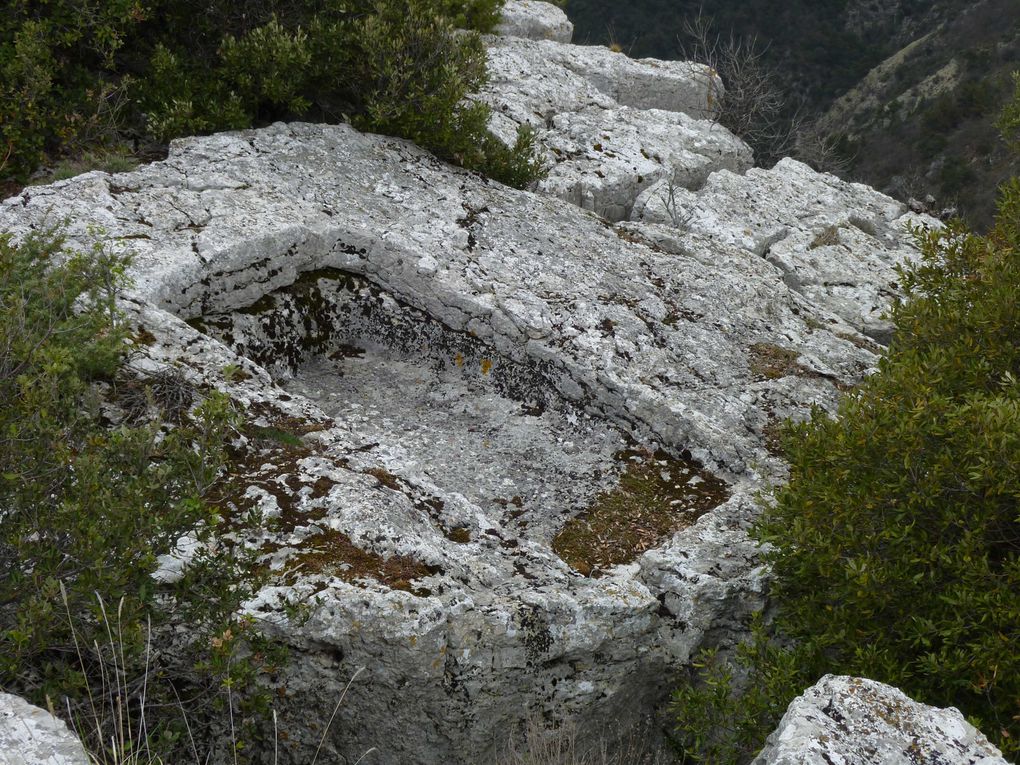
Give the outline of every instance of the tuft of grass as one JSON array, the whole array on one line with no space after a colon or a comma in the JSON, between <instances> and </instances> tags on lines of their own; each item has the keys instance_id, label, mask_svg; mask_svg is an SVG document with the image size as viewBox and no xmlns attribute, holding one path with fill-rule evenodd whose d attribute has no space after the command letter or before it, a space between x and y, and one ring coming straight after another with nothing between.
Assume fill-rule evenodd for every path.
<instances>
[{"instance_id":1,"label":"tuft of grass","mask_svg":"<svg viewBox=\"0 0 1020 765\"><path fill-rule=\"evenodd\" d=\"M774 380L791 375L801 374L805 371L796 361L800 354L793 350L769 343L758 343L750 347L750 368L753 373L765 379Z\"/></svg>"},{"instance_id":2,"label":"tuft of grass","mask_svg":"<svg viewBox=\"0 0 1020 765\"><path fill-rule=\"evenodd\" d=\"M33 177L30 185L44 185L71 178L87 172L97 170L112 174L127 172L136 168L141 162L124 147L105 148L99 147L72 158L62 159L51 168Z\"/></svg>"},{"instance_id":3,"label":"tuft of grass","mask_svg":"<svg viewBox=\"0 0 1020 765\"><path fill-rule=\"evenodd\" d=\"M826 246L834 246L841 243L838 227L834 225L829 225L816 234L809 246L811 250Z\"/></svg>"}]
</instances>

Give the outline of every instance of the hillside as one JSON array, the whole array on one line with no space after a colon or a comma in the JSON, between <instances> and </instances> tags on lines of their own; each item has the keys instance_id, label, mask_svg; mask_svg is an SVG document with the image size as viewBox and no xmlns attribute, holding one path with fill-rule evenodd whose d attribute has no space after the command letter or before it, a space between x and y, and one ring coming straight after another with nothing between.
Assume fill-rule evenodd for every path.
<instances>
[{"instance_id":1,"label":"hillside","mask_svg":"<svg viewBox=\"0 0 1020 765\"><path fill-rule=\"evenodd\" d=\"M1017 157L1003 146L993 122L1012 91L1010 73L1020 68L1020 5L1012 0L982 0L918 38L875 67L857 86L835 101L819 121L823 130L840 138L854 156L851 175L900 198L934 196L936 208L956 208L974 227L985 229L991 222L997 185L1017 172Z\"/></svg>"},{"instance_id":2,"label":"hillside","mask_svg":"<svg viewBox=\"0 0 1020 765\"><path fill-rule=\"evenodd\" d=\"M615 42L632 56L681 57L690 46L683 25L702 8L720 34L757 39L787 101L787 111L809 121L814 120L849 163L846 176L875 186L903 200L933 198L932 209L955 209L978 229L991 223L996 185L1016 170L1016 161L1003 148L991 123L1009 95L1009 72L1020 68L1020 5L1012 0L893 0L840 0L777 2L773 0L683 0L677 3L649 0L623 5L601 0L570 0L567 10L576 26L576 42Z\"/></svg>"}]
</instances>

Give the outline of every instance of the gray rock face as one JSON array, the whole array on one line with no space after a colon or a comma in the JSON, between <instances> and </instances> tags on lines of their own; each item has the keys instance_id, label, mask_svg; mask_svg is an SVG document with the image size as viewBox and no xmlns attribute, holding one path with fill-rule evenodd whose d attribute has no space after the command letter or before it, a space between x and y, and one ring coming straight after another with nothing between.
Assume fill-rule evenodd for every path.
<instances>
[{"instance_id":1,"label":"gray rock face","mask_svg":"<svg viewBox=\"0 0 1020 765\"><path fill-rule=\"evenodd\" d=\"M754 169L741 176L726 171L713 174L703 188L693 192L674 184L671 194L667 179L645 190L635 203L633 220L678 224L680 228L754 253L778 268L788 286L816 304L822 304L856 329L886 343L891 326L881 316L897 293L895 265L913 256L913 247L903 237L907 226L938 225L931 217L912 214L904 204L863 185L844 182L834 176L817 173L796 160L784 159L770 170Z\"/></svg>"},{"instance_id":2,"label":"gray rock face","mask_svg":"<svg viewBox=\"0 0 1020 765\"><path fill-rule=\"evenodd\" d=\"M285 688L300 714L284 724L297 755L318 738L306 725L310 714L325 719L354 668L368 667L345 705L332 742L338 753L353 756L379 745L382 762L472 762L484 759L524 709L580 719L585 736L636 719L668 691L669 668L684 662L705 637L736 628L761 601L761 570L746 532L760 479L783 472L767 443L776 418L835 401L838 387L860 379L876 358L853 328L787 285L779 268L744 248L647 224L614 227L560 200L504 188L447 166L405 142L360 134L346 126L279 125L268 129L178 141L167 160L114 178L97 172L26 192L0 206L0 225L16 231L68 217L72 241L87 243L91 226L103 226L108 241L135 251L134 288L125 305L156 340L137 349L140 371L178 363L194 381L228 390L256 425L310 432L296 451L251 444L262 455L237 468L225 504L250 521L234 542L258 546L280 578L250 605L252 613L275 623L299 651ZM667 475L676 518L649 545L624 549L622 565L573 559L556 541L569 519L626 493L622 478ZM287 624L278 605L286 598L314 598L312 618L304 625ZM720 478L726 481L708 512L694 486ZM376 557L366 570L347 554L352 548ZM687 452L707 468L679 460Z\"/></svg>"},{"instance_id":3,"label":"gray rock face","mask_svg":"<svg viewBox=\"0 0 1020 765\"><path fill-rule=\"evenodd\" d=\"M874 681L851 677L827 675L791 703L780 724L752 765L874 765L878 763L938 763L942 765L1007 765L1000 752L954 708L940 709L915 702L897 689Z\"/></svg>"},{"instance_id":4,"label":"gray rock face","mask_svg":"<svg viewBox=\"0 0 1020 765\"><path fill-rule=\"evenodd\" d=\"M699 188L711 172L726 168L740 173L751 166L751 151L740 140L710 119L713 113L711 98L720 86L716 75L707 68L693 63L632 59L603 47L568 45L511 38L496 38L489 40L488 64L491 80L479 97L493 108L492 130L508 144L513 144L519 126L528 125L535 129L550 168L549 176L538 184L538 189L594 211L610 221L626 220L639 193L661 179L669 176L687 188Z\"/></svg>"},{"instance_id":5,"label":"gray rock face","mask_svg":"<svg viewBox=\"0 0 1020 765\"><path fill-rule=\"evenodd\" d=\"M573 32L573 25L561 9L550 3L533 0L508 0L502 10L502 18L496 29L496 34L528 39L549 40L564 43L570 43Z\"/></svg>"},{"instance_id":6,"label":"gray rock face","mask_svg":"<svg viewBox=\"0 0 1020 765\"><path fill-rule=\"evenodd\" d=\"M0 692L0 765L88 765L89 761L80 742L63 721L56 718L45 710L30 704L20 697Z\"/></svg>"},{"instance_id":7,"label":"gray rock face","mask_svg":"<svg viewBox=\"0 0 1020 765\"><path fill-rule=\"evenodd\" d=\"M89 245L99 226L108 245L134 251L134 286L121 303L140 329L132 365L142 375L175 364L195 383L225 390L242 408L251 425L216 499L230 518L221 542L256 548L277 579L247 606L295 647L295 659L280 689L287 758L306 762L348 678L364 665L327 739L331 761L350 762L375 745L380 763L486 763L520 717L575 718L582 737L637 722L668 694L671 674L705 641L731 638L762 603L762 569L746 530L755 513L755 492L786 469L771 450L775 424L814 405L833 408L839 392L874 368L877 347L857 330L870 329L843 284L882 301L891 260L912 253L893 201L791 164L743 177L712 167L746 168L746 146L681 107L692 67L632 62L607 51L497 38L492 60L526 62L513 96L513 69L504 68L486 98L503 98L505 118L515 125L538 118L549 150L614 128L601 149L573 157L575 169L603 165L623 197L561 185L551 192L623 214L642 180L687 167L698 223L682 228L655 222L653 201L640 206L646 220L616 225L553 196L515 191L442 163L413 145L336 126L295 124L177 141L166 161L113 177L97 172L25 192L0 204L0 227L19 233L67 219L70 244ZM876 222L868 237L839 234L839 249L811 249L809 211ZM290 623L283 604L298 598L313 605L308 622ZM186 539L163 573L170 578L187 557ZM266 434L301 435L299 446ZM550 77L537 76L541 53Z\"/></svg>"}]
</instances>

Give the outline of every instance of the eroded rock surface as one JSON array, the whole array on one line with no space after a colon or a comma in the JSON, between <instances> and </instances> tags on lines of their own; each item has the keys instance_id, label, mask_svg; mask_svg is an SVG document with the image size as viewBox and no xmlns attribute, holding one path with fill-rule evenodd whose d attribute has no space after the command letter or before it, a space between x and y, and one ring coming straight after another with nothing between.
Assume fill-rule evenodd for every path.
<instances>
[{"instance_id":1,"label":"eroded rock surface","mask_svg":"<svg viewBox=\"0 0 1020 765\"><path fill-rule=\"evenodd\" d=\"M522 709L580 719L586 732L637 718L668 689L669 668L685 661L707 633L737 626L761 601L761 571L744 530L754 514L753 493L762 477L782 474L782 463L768 451L776 419L813 403L832 407L839 388L860 378L877 358L852 328L787 285L779 268L744 248L646 225L616 228L561 200L513 191L442 164L414 146L336 126L293 125L175 142L168 160L113 178L97 172L21 194L0 207L0 223L16 231L68 217L72 240L85 244L98 224L110 241L135 251L135 286L126 305L154 340L139 346L135 365L143 370L177 363L196 381L226 390L244 407L253 427L304 434L298 448L251 436L253 455L235 468L220 503L259 523L232 529L236 540L260 548L280 578L250 608L275 620L280 597L318 597L309 622L280 628L301 649L285 688L303 713L285 727L296 752L317 742L305 723L312 708L327 717L341 688L358 665L368 669L342 710L333 745L347 756L381 745L383 762L473 762L493 748ZM691 456L729 485L720 504L628 562L584 575L557 555L555 539L567 519L604 502L630 468L613 457L621 444ZM445 419L445 443L428 452L428 418Z\"/></svg>"},{"instance_id":2,"label":"eroded rock surface","mask_svg":"<svg viewBox=\"0 0 1020 765\"><path fill-rule=\"evenodd\" d=\"M751 765L872 765L878 763L938 763L942 765L1008 765L999 751L954 708L941 709L916 702L895 688L871 680L842 676L827 675L792 702L778 727Z\"/></svg>"},{"instance_id":3,"label":"eroded rock surface","mask_svg":"<svg viewBox=\"0 0 1020 765\"><path fill-rule=\"evenodd\" d=\"M570 43L573 32L573 26L562 9L550 3L533 0L508 0L502 9L502 18L496 29L496 34L529 39L545 39L563 43Z\"/></svg>"},{"instance_id":4,"label":"eroded rock surface","mask_svg":"<svg viewBox=\"0 0 1020 765\"><path fill-rule=\"evenodd\" d=\"M703 65L647 59L635 60L604 47L571 45L506 37L490 39L488 47L489 83L479 97L493 108L492 128L507 144L512 144L521 125L533 127L550 169L548 177L538 184L538 189L593 211L611 221L627 219L638 193L667 176L689 188L698 188L713 171L724 168L741 172L751 165L751 150L723 127L713 122L712 94L720 91L717 75Z\"/></svg>"},{"instance_id":5,"label":"eroded rock surface","mask_svg":"<svg viewBox=\"0 0 1020 765\"><path fill-rule=\"evenodd\" d=\"M784 475L773 441L779 418L834 405L839 392L875 365L878 347L858 330L871 328L835 286L820 283L832 257L843 281L882 301L892 258L912 252L893 201L792 165L780 168L758 198L741 177L710 166L743 168L750 155L727 133L650 94L619 54L542 42L496 40L493 55L520 56L535 72L541 52L557 90L543 90L538 77L520 76L518 100L505 100L510 122L551 121L547 143L578 141L608 118L657 163L659 178L694 156L690 206L702 205L704 224L627 223L616 225L552 196L515 191L442 163L413 145L336 126L297 124L177 141L166 161L113 177L98 172L26 191L0 205L0 227L19 233L67 219L71 244L90 245L99 226L110 246L133 250L135 284L122 303L138 329L133 368L145 376L174 365L193 383L227 391L248 418L234 460L214 499L225 511L223 542L255 548L277 579L248 606L296 647L279 696L288 757L306 762L334 705L356 667L367 667L342 707L326 744L334 761L352 761L374 745L381 763L486 763L521 715L578 720L579 735L595 737L644 717L668 692L671 674L705 641L732 638L762 601L762 570L746 532L762 482ZM803 197L816 191L826 215L876 220L874 236L839 235L840 249L810 248ZM603 162L609 178L625 152L609 139L582 162ZM782 258L768 254L768 240L788 226L799 245ZM296 598L314 604L307 623L289 623L281 603ZM645 123L614 100L628 82L640 96ZM767 197L786 200L780 227L768 221ZM608 199L600 204L625 213L630 203ZM630 513L651 503L657 510L647 518Z\"/></svg>"},{"instance_id":6,"label":"eroded rock surface","mask_svg":"<svg viewBox=\"0 0 1020 765\"><path fill-rule=\"evenodd\" d=\"M911 225L938 225L931 218L910 213L906 205L863 185L845 182L831 175L818 173L794 159L783 159L772 170L753 169L741 176L728 171L713 174L703 188L693 192L664 180L646 190L636 202L631 219L668 224L753 253L778 268L788 286L816 304L823 305L853 327L884 343L889 339L890 324L881 316L898 292L896 265L914 256L915 250L903 232Z\"/></svg>"},{"instance_id":7,"label":"eroded rock surface","mask_svg":"<svg viewBox=\"0 0 1020 765\"><path fill-rule=\"evenodd\" d=\"M88 765L89 760L81 743L62 720L57 719L45 710L30 704L20 697L0 692L0 764L5 765Z\"/></svg>"}]
</instances>

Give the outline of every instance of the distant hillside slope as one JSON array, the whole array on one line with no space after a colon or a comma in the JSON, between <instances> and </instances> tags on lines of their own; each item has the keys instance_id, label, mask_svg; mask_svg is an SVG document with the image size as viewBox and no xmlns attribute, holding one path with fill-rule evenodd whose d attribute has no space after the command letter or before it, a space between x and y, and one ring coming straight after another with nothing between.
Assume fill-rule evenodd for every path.
<instances>
[{"instance_id":1,"label":"distant hillside slope","mask_svg":"<svg viewBox=\"0 0 1020 765\"><path fill-rule=\"evenodd\" d=\"M938 206L955 206L975 227L986 228L991 222L997 185L1020 170L1016 156L1006 151L992 123L1012 91L1010 73L1020 69L1020 3L1015 0L982 0L942 23L876 66L857 86L835 101L820 120L820 128L842 138L855 156L851 175L901 198L935 196Z\"/></svg>"},{"instance_id":2,"label":"distant hillside slope","mask_svg":"<svg viewBox=\"0 0 1020 765\"><path fill-rule=\"evenodd\" d=\"M955 207L976 227L985 228L992 220L996 184L1017 171L1016 160L1005 151L992 124L1009 92L1009 73L1020 68L1020 0L634 0L626 4L608 0L569 0L567 10L575 26L575 42L616 43L631 56L681 57L684 50L684 22L702 10L720 33L757 37L793 108L809 119L820 115L821 126L853 161L847 174L903 199L935 196L937 207Z\"/></svg>"},{"instance_id":3,"label":"distant hillside slope","mask_svg":"<svg viewBox=\"0 0 1020 765\"><path fill-rule=\"evenodd\" d=\"M714 20L718 31L747 37L755 35L767 49L767 59L779 69L787 90L806 100L810 110L823 106L855 85L871 68L907 42L918 29L931 25L931 20L966 4L966 0L633 0L629 4L611 0L568 0L567 11L575 26L575 43L618 43L629 55L677 58L683 53L684 20L696 15L700 9Z\"/></svg>"}]
</instances>

